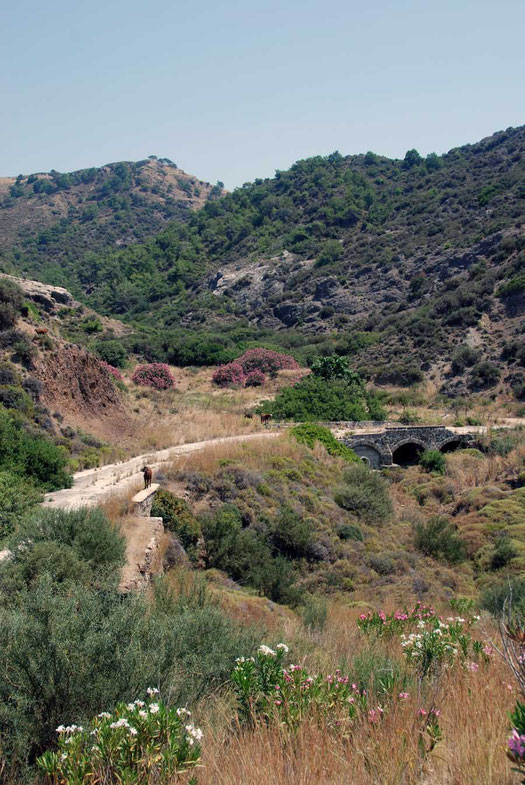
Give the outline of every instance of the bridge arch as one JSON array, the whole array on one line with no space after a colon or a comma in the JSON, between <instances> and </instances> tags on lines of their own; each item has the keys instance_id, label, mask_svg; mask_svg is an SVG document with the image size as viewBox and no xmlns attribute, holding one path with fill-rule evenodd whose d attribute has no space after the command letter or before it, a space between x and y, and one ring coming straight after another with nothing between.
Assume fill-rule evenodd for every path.
<instances>
[{"instance_id":1,"label":"bridge arch","mask_svg":"<svg viewBox=\"0 0 525 785\"><path fill-rule=\"evenodd\" d=\"M427 447L420 439L408 438L392 446L392 457L393 463L403 466L408 466L417 464L421 455Z\"/></svg>"},{"instance_id":2,"label":"bridge arch","mask_svg":"<svg viewBox=\"0 0 525 785\"><path fill-rule=\"evenodd\" d=\"M461 448L467 446L464 438L460 435L448 438L437 445L437 449L442 452L445 453L451 452Z\"/></svg>"},{"instance_id":3,"label":"bridge arch","mask_svg":"<svg viewBox=\"0 0 525 785\"><path fill-rule=\"evenodd\" d=\"M372 468L379 469L383 464L391 462L389 455L385 456L384 452L378 448L377 444L370 440L361 440L352 442L350 446L357 455Z\"/></svg>"}]
</instances>

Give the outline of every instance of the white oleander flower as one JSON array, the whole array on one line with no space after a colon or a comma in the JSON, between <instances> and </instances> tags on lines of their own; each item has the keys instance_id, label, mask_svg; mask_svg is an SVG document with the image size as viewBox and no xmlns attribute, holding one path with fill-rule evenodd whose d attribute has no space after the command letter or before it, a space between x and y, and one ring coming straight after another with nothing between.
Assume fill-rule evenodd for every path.
<instances>
[{"instance_id":1,"label":"white oleander flower","mask_svg":"<svg viewBox=\"0 0 525 785\"><path fill-rule=\"evenodd\" d=\"M269 647L263 644L259 647L258 652L260 653L267 656L276 656L276 652Z\"/></svg>"}]
</instances>

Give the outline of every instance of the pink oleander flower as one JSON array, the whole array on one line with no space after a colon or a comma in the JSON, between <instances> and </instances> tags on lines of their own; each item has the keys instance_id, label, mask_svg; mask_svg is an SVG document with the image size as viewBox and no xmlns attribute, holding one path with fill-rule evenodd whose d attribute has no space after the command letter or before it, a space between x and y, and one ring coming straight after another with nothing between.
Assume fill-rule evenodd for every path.
<instances>
[{"instance_id":1,"label":"pink oleander flower","mask_svg":"<svg viewBox=\"0 0 525 785\"><path fill-rule=\"evenodd\" d=\"M507 743L509 751L517 758L525 758L525 735L520 735L516 729L513 729L511 736L509 738Z\"/></svg>"},{"instance_id":2,"label":"pink oleander flower","mask_svg":"<svg viewBox=\"0 0 525 785\"><path fill-rule=\"evenodd\" d=\"M465 667L472 672L476 672L479 670L479 666L477 663L473 662L468 662Z\"/></svg>"},{"instance_id":3,"label":"pink oleander flower","mask_svg":"<svg viewBox=\"0 0 525 785\"><path fill-rule=\"evenodd\" d=\"M400 692L398 696L399 699L404 700L409 698L409 693L405 692Z\"/></svg>"},{"instance_id":4,"label":"pink oleander flower","mask_svg":"<svg viewBox=\"0 0 525 785\"><path fill-rule=\"evenodd\" d=\"M489 656L489 657L493 655L493 649L490 645L486 645L483 649L483 653L487 656Z\"/></svg>"},{"instance_id":5,"label":"pink oleander flower","mask_svg":"<svg viewBox=\"0 0 525 785\"><path fill-rule=\"evenodd\" d=\"M280 706L282 703L282 701L280 700L275 700L274 703L276 706Z\"/></svg>"},{"instance_id":6,"label":"pink oleander flower","mask_svg":"<svg viewBox=\"0 0 525 785\"><path fill-rule=\"evenodd\" d=\"M419 716L423 717L427 716L428 712L423 708L420 708L417 713L418 713Z\"/></svg>"}]
</instances>

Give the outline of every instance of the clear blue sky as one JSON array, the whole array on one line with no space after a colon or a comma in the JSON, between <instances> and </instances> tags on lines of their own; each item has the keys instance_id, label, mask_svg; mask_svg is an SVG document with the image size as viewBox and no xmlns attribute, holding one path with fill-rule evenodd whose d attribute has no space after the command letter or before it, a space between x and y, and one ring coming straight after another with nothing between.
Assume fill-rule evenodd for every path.
<instances>
[{"instance_id":1,"label":"clear blue sky","mask_svg":"<svg viewBox=\"0 0 525 785\"><path fill-rule=\"evenodd\" d=\"M4 114L0 126L0 176L54 169L67 171L117 160L135 160L154 154L170 158L187 171L212 182L220 179L230 188L259 176L266 177L311 154L375 152L399 158L412 146L423 154L473 142L497 130L525 123L525 0L245 0L3 0L0 11L0 86Z\"/></svg>"}]
</instances>

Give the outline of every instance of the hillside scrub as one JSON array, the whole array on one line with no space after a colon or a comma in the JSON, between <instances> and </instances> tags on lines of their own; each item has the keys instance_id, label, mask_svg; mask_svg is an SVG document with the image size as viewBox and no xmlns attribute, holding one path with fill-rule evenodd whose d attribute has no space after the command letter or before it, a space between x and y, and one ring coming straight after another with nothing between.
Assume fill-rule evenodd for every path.
<instances>
[{"instance_id":1,"label":"hillside scrub","mask_svg":"<svg viewBox=\"0 0 525 785\"><path fill-rule=\"evenodd\" d=\"M392 515L393 509L388 488L388 482L380 474L373 471L367 466L361 463L357 463L346 469L343 475L343 482L334 494L334 499L339 506L348 511L372 525L380 526L387 522Z\"/></svg>"}]
</instances>

